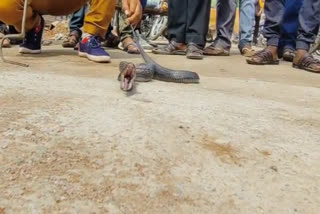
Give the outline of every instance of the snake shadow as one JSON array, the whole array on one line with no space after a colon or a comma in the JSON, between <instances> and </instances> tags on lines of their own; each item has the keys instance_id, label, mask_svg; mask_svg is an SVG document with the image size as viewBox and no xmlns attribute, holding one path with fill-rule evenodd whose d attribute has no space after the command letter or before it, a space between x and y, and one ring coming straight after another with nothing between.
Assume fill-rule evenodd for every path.
<instances>
[{"instance_id":1,"label":"snake shadow","mask_svg":"<svg viewBox=\"0 0 320 214\"><path fill-rule=\"evenodd\" d=\"M138 90L139 83L135 82L134 85L133 89L130 91L126 92L126 97L133 97L134 95L141 94Z\"/></svg>"}]
</instances>

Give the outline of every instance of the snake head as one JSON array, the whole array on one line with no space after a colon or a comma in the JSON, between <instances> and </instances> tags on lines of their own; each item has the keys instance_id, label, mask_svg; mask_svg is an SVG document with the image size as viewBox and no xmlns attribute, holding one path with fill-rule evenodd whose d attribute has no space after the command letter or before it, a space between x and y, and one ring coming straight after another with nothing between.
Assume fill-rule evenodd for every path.
<instances>
[{"instance_id":1,"label":"snake head","mask_svg":"<svg viewBox=\"0 0 320 214\"><path fill-rule=\"evenodd\" d=\"M120 82L120 86L121 90L126 91L130 91L132 90L134 86L134 82L136 77L136 68L134 64L129 62L120 62L119 68L120 72L118 79Z\"/></svg>"}]
</instances>

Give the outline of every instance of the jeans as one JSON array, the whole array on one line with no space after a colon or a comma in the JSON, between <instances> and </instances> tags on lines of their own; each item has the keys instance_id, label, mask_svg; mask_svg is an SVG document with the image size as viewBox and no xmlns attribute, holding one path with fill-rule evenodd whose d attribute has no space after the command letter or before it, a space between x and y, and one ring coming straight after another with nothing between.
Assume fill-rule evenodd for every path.
<instances>
[{"instance_id":1,"label":"jeans","mask_svg":"<svg viewBox=\"0 0 320 214\"><path fill-rule=\"evenodd\" d=\"M237 2L236 0L217 0L217 37L215 41L215 45L222 47L226 49L231 49L231 39L236 16ZM255 9L254 0L240 0L240 30L239 35L240 39L239 44L239 48L241 49L247 44L252 42L252 29L254 24L255 14Z\"/></svg>"},{"instance_id":2,"label":"jeans","mask_svg":"<svg viewBox=\"0 0 320 214\"><path fill-rule=\"evenodd\" d=\"M240 0L240 23L239 42L239 47L240 51L246 44L251 44L252 40L253 31L253 27L255 19L255 9L254 0Z\"/></svg>"},{"instance_id":3,"label":"jeans","mask_svg":"<svg viewBox=\"0 0 320 214\"><path fill-rule=\"evenodd\" d=\"M297 39L296 48L299 49L309 50L310 46L314 41L316 37L318 31L320 20L320 0L304 0L302 7L299 13L299 21L298 34ZM281 28L282 23L285 12L285 0L269 0L265 2L265 12L266 18L264 30L264 37L267 38L268 45L278 47L280 38Z\"/></svg>"},{"instance_id":4,"label":"jeans","mask_svg":"<svg viewBox=\"0 0 320 214\"><path fill-rule=\"evenodd\" d=\"M281 31L281 35L279 45L280 49L290 49L295 50L296 48L296 40L298 28L298 20L299 12L302 6L303 2L303 0L287 0L285 4L285 12L283 20L283 23Z\"/></svg>"},{"instance_id":5,"label":"jeans","mask_svg":"<svg viewBox=\"0 0 320 214\"><path fill-rule=\"evenodd\" d=\"M82 31L80 29L83 27L85 16L88 10L88 5L85 5L77 11L72 14L70 19L69 26L70 32L74 31L78 31L81 36Z\"/></svg>"}]
</instances>

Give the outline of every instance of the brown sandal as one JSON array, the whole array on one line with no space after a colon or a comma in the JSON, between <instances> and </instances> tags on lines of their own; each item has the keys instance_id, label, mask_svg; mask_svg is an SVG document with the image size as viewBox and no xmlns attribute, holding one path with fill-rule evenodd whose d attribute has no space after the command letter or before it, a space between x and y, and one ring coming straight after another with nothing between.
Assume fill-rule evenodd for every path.
<instances>
[{"instance_id":1,"label":"brown sandal","mask_svg":"<svg viewBox=\"0 0 320 214\"><path fill-rule=\"evenodd\" d=\"M265 50L260 51L255 54L249 59L246 60L248 64L257 65L278 65L279 63L279 59L273 59L273 56L271 51L267 49L263 49Z\"/></svg>"},{"instance_id":2,"label":"brown sandal","mask_svg":"<svg viewBox=\"0 0 320 214\"><path fill-rule=\"evenodd\" d=\"M164 47L158 48L153 49L152 52L152 53L156 54L167 55L186 55L186 49L182 50L178 48L178 44L174 41L171 41L169 44Z\"/></svg>"},{"instance_id":3,"label":"brown sandal","mask_svg":"<svg viewBox=\"0 0 320 214\"><path fill-rule=\"evenodd\" d=\"M301 69L316 73L320 73L320 61L317 59L313 58L310 54L306 54L298 63L293 63L293 67L299 69Z\"/></svg>"},{"instance_id":4,"label":"brown sandal","mask_svg":"<svg viewBox=\"0 0 320 214\"><path fill-rule=\"evenodd\" d=\"M62 46L65 48L75 48L77 45L80 39L80 35L79 32L75 31L71 32L68 36L63 42Z\"/></svg>"},{"instance_id":5,"label":"brown sandal","mask_svg":"<svg viewBox=\"0 0 320 214\"><path fill-rule=\"evenodd\" d=\"M215 56L229 56L230 54L230 49L225 48L221 45L219 45L214 42L213 43L205 48L204 49L204 55Z\"/></svg>"},{"instance_id":6,"label":"brown sandal","mask_svg":"<svg viewBox=\"0 0 320 214\"><path fill-rule=\"evenodd\" d=\"M240 51L241 54L246 57L250 57L254 56L255 52L256 53L255 51L251 46L247 45L243 47Z\"/></svg>"}]
</instances>

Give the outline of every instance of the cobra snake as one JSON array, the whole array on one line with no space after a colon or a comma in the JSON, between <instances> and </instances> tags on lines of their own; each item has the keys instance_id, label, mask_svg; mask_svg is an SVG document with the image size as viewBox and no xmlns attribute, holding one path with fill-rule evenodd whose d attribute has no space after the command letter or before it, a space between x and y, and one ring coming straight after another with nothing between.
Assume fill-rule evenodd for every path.
<instances>
[{"instance_id":1,"label":"cobra snake","mask_svg":"<svg viewBox=\"0 0 320 214\"><path fill-rule=\"evenodd\" d=\"M130 91L133 89L135 81L140 82L147 82L153 79L161 81L179 83L199 83L200 79L199 75L197 73L190 71L169 69L162 66L157 63L149 56L146 53L139 43L140 39L139 34L135 32L132 26L134 40L136 44L145 63L136 65L130 62L122 61L119 66L120 73L118 79L120 82L120 88L124 91Z\"/></svg>"}]
</instances>

